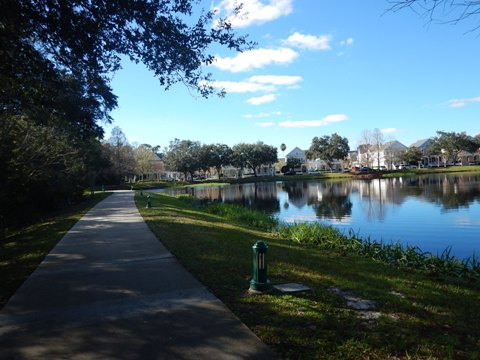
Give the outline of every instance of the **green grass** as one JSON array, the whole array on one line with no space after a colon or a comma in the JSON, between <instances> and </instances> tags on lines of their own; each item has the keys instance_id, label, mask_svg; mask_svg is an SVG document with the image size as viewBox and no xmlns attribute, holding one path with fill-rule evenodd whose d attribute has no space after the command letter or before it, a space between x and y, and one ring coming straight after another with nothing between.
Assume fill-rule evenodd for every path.
<instances>
[{"instance_id":1,"label":"green grass","mask_svg":"<svg viewBox=\"0 0 480 360\"><path fill-rule=\"evenodd\" d=\"M453 173L480 173L480 166L451 166L447 167L422 168L414 169L408 169L389 172L383 174L383 177L393 177L410 176L414 176L430 174Z\"/></svg>"},{"instance_id":2,"label":"green grass","mask_svg":"<svg viewBox=\"0 0 480 360\"><path fill-rule=\"evenodd\" d=\"M231 216L206 212L202 207L192 207L189 201L161 194L152 194L153 209L145 209L145 198L137 197L138 207L150 227L158 237L190 271L194 274L267 344L283 359L480 359L480 287L478 283L456 278L442 277L413 269L390 265L346 252L290 241L276 237L268 230L245 224ZM268 254L269 278L273 283L299 282L311 286L312 292L285 295L275 291L262 295L252 295L247 292L252 272L252 246L256 240L263 240L269 244ZM343 298L333 292L332 288L348 291L361 298L375 301L379 319L370 321L363 319L360 313L348 306Z\"/></svg>"},{"instance_id":3,"label":"green grass","mask_svg":"<svg viewBox=\"0 0 480 360\"><path fill-rule=\"evenodd\" d=\"M97 203L104 199L112 193L95 193L95 197L88 197L82 202L65 210L62 214L40 221L27 227L15 230L0 238L0 308L2 308L11 296L37 267L43 259L73 225L91 208Z\"/></svg>"}]
</instances>

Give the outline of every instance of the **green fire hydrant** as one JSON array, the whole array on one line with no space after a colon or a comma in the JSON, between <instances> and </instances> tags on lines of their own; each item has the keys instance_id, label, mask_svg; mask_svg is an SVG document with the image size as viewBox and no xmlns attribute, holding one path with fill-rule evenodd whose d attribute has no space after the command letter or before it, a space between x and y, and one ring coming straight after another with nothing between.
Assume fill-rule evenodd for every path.
<instances>
[{"instance_id":1,"label":"green fire hydrant","mask_svg":"<svg viewBox=\"0 0 480 360\"><path fill-rule=\"evenodd\" d=\"M147 203L146 208L151 208L151 199L149 194L147 197Z\"/></svg>"},{"instance_id":2,"label":"green fire hydrant","mask_svg":"<svg viewBox=\"0 0 480 360\"><path fill-rule=\"evenodd\" d=\"M262 241L258 241L252 246L253 252L253 277L250 282L250 286L249 290L256 292L261 292L269 290L272 286L270 281L267 278L267 264L266 253L268 249L268 245Z\"/></svg>"}]
</instances>

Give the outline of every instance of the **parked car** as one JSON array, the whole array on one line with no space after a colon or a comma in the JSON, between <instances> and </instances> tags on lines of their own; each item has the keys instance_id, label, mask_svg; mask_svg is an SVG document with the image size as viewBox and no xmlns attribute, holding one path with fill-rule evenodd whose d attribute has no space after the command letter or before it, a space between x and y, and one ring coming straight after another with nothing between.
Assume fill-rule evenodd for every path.
<instances>
[{"instance_id":1,"label":"parked car","mask_svg":"<svg viewBox=\"0 0 480 360\"><path fill-rule=\"evenodd\" d=\"M417 167L416 165L402 164L398 166L398 169L416 169Z\"/></svg>"}]
</instances>

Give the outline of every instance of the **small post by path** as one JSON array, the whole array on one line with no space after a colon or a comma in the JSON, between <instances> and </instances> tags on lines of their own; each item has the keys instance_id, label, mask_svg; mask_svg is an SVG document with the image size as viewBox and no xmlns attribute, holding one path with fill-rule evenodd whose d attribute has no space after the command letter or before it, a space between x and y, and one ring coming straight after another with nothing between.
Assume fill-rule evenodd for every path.
<instances>
[{"instance_id":1,"label":"small post by path","mask_svg":"<svg viewBox=\"0 0 480 360\"><path fill-rule=\"evenodd\" d=\"M146 208L151 208L151 198L149 194L147 197L147 203Z\"/></svg>"},{"instance_id":2,"label":"small post by path","mask_svg":"<svg viewBox=\"0 0 480 360\"><path fill-rule=\"evenodd\" d=\"M270 282L267 277L267 261L266 254L268 249L268 245L262 241L258 241L252 246L253 252L253 277L250 282L250 286L249 291L255 293L264 292L270 290L272 286Z\"/></svg>"}]
</instances>

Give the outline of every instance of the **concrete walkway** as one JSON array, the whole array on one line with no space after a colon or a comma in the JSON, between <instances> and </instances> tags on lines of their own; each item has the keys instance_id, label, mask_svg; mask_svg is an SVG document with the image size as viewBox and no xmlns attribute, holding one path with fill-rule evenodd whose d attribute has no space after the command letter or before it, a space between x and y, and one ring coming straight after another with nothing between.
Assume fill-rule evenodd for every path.
<instances>
[{"instance_id":1,"label":"concrete walkway","mask_svg":"<svg viewBox=\"0 0 480 360\"><path fill-rule=\"evenodd\" d=\"M88 212L64 237L0 312L0 359L273 359L273 353L214 296L183 268L149 230L135 206L132 192L117 192Z\"/></svg>"}]
</instances>

